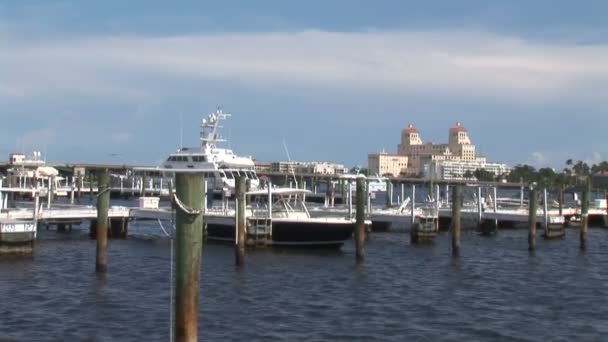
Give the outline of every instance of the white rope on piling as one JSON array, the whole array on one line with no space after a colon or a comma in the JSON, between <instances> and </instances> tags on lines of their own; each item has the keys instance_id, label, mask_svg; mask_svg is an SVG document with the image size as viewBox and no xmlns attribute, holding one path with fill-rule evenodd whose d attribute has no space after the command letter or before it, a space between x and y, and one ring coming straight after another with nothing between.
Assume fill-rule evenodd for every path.
<instances>
[{"instance_id":1,"label":"white rope on piling","mask_svg":"<svg viewBox=\"0 0 608 342\"><path fill-rule=\"evenodd\" d=\"M98 192L99 193L95 196L98 198L105 193L110 191L110 188L109 187L105 187L105 189Z\"/></svg>"},{"instance_id":2,"label":"white rope on piling","mask_svg":"<svg viewBox=\"0 0 608 342\"><path fill-rule=\"evenodd\" d=\"M173 194L174 201L183 212L189 215L194 215L192 216L199 215L202 213L202 210L199 210L188 207L177 197L177 194Z\"/></svg>"},{"instance_id":3,"label":"white rope on piling","mask_svg":"<svg viewBox=\"0 0 608 342\"><path fill-rule=\"evenodd\" d=\"M161 220L159 219L157 220L161 229L167 237L171 238L172 240L172 237L167 231L164 227ZM175 227L172 228L175 230Z\"/></svg>"}]
</instances>

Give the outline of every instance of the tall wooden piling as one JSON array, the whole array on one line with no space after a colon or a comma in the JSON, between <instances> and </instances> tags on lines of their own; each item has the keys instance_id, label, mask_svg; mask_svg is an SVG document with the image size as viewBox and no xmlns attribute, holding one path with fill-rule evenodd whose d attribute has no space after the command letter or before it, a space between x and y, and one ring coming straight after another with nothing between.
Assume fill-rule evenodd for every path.
<instances>
[{"instance_id":1,"label":"tall wooden piling","mask_svg":"<svg viewBox=\"0 0 608 342\"><path fill-rule=\"evenodd\" d=\"M588 182L583 191L582 197L581 208L581 214L580 239L580 250L586 250L586 245L588 226L588 213L590 198L590 182Z\"/></svg>"},{"instance_id":2,"label":"tall wooden piling","mask_svg":"<svg viewBox=\"0 0 608 342\"><path fill-rule=\"evenodd\" d=\"M176 341L196 341L198 332L199 294L200 284L200 275L202 248L202 237L203 217L202 213L203 187L203 175L196 173L177 173L175 177L176 197L176 227L175 238L176 242L175 259L175 317L174 328Z\"/></svg>"},{"instance_id":3,"label":"tall wooden piling","mask_svg":"<svg viewBox=\"0 0 608 342\"><path fill-rule=\"evenodd\" d=\"M246 201L245 195L246 187L246 178L243 176L237 176L235 180L236 200L236 207L235 218L236 228L235 251L235 260L237 266L242 266L244 263L245 249L245 245L246 209L245 201Z\"/></svg>"},{"instance_id":4,"label":"tall wooden piling","mask_svg":"<svg viewBox=\"0 0 608 342\"><path fill-rule=\"evenodd\" d=\"M537 205L538 200L537 195L537 190L532 186L530 186L529 193L529 222L528 245L528 251L535 251L536 239Z\"/></svg>"},{"instance_id":5,"label":"tall wooden piling","mask_svg":"<svg viewBox=\"0 0 608 342\"><path fill-rule=\"evenodd\" d=\"M451 225L452 231L452 255L457 258L460 254L460 247L461 225L461 220L462 194L462 186L459 185L454 188L454 193L452 197L452 221Z\"/></svg>"},{"instance_id":6,"label":"tall wooden piling","mask_svg":"<svg viewBox=\"0 0 608 342\"><path fill-rule=\"evenodd\" d=\"M356 255L356 260L359 262L364 260L365 254L364 248L365 234L365 209L367 196L366 195L366 178L361 176L356 179L356 225L355 229Z\"/></svg>"},{"instance_id":7,"label":"tall wooden piling","mask_svg":"<svg viewBox=\"0 0 608 342\"><path fill-rule=\"evenodd\" d=\"M110 198L109 183L109 176L107 168L106 170L100 171L98 175L98 185L97 208L97 218L96 237L97 241L96 258L96 272L103 273L107 272L107 262L106 255L108 232L107 234L108 224L108 214Z\"/></svg>"}]
</instances>

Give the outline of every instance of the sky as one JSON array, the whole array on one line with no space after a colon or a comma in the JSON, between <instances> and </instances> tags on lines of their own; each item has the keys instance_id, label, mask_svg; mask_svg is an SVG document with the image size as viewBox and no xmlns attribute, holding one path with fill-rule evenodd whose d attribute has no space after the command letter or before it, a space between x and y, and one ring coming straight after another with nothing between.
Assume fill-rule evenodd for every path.
<instances>
[{"instance_id":1,"label":"sky","mask_svg":"<svg viewBox=\"0 0 608 342\"><path fill-rule=\"evenodd\" d=\"M459 121L467 128L479 154L495 162L562 168L567 158L595 163L608 158L605 135L608 124L608 1L463 1L360 1L354 0L264 1L106 1L0 0L0 160L7 159L10 152L40 150L49 161L156 165L182 144L197 146L200 120L219 107L232 114L222 133L237 154L250 155L263 162L287 160L284 143L292 160L341 162L349 166L366 165L368 152L396 152L401 130L410 123L418 127L424 142L447 143L449 127Z\"/></svg>"}]
</instances>

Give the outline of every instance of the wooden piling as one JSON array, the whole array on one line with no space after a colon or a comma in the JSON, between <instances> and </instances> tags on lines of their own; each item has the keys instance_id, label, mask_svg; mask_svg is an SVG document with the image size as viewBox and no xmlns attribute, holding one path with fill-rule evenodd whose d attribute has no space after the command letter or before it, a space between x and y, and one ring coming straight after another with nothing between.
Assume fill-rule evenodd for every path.
<instances>
[{"instance_id":1,"label":"wooden piling","mask_svg":"<svg viewBox=\"0 0 608 342\"><path fill-rule=\"evenodd\" d=\"M460 247L461 225L461 216L462 198L463 200L462 191L462 186L459 185L454 188L454 193L452 197L452 221L451 225L452 231L452 253L453 257L458 257L460 254Z\"/></svg>"},{"instance_id":2,"label":"wooden piling","mask_svg":"<svg viewBox=\"0 0 608 342\"><path fill-rule=\"evenodd\" d=\"M564 194L564 187L563 185L559 187L558 202L558 206L559 216L563 216L563 212Z\"/></svg>"},{"instance_id":3,"label":"wooden piling","mask_svg":"<svg viewBox=\"0 0 608 342\"><path fill-rule=\"evenodd\" d=\"M198 337L198 324L200 277L200 273L202 249L202 230L203 222L202 207L203 191L202 174L194 173L176 173L176 180L175 184L176 190L176 227L175 238L176 242L175 259L175 317L174 328L176 341L196 341Z\"/></svg>"},{"instance_id":4,"label":"wooden piling","mask_svg":"<svg viewBox=\"0 0 608 342\"><path fill-rule=\"evenodd\" d=\"M93 203L93 180L94 176L93 172L90 172L89 175L89 202L92 203Z\"/></svg>"},{"instance_id":5,"label":"wooden piling","mask_svg":"<svg viewBox=\"0 0 608 342\"><path fill-rule=\"evenodd\" d=\"M543 207L542 206L543 212L543 229L544 235L548 237L549 235L549 223L548 202L548 193L546 188L544 188L543 191L542 195Z\"/></svg>"},{"instance_id":6,"label":"wooden piling","mask_svg":"<svg viewBox=\"0 0 608 342\"><path fill-rule=\"evenodd\" d=\"M96 257L96 272L101 273L105 273L107 270L107 262L106 255L108 232L107 234L108 222L108 214L110 198L109 185L109 176L107 168L106 170L100 171L98 177L98 187L97 210L97 217L96 238L97 242Z\"/></svg>"},{"instance_id":7,"label":"wooden piling","mask_svg":"<svg viewBox=\"0 0 608 342\"><path fill-rule=\"evenodd\" d=\"M359 262L364 260L365 254L364 248L365 234L365 209L367 196L366 195L366 177L358 177L356 180L356 225L355 229L356 255L356 260Z\"/></svg>"},{"instance_id":8,"label":"wooden piling","mask_svg":"<svg viewBox=\"0 0 608 342\"><path fill-rule=\"evenodd\" d=\"M236 227L235 256L236 266L240 266L244 265L245 247L246 210L246 198L245 194L246 188L246 178L242 176L237 176L235 180L236 200L236 206L235 219Z\"/></svg>"},{"instance_id":9,"label":"wooden piling","mask_svg":"<svg viewBox=\"0 0 608 342\"><path fill-rule=\"evenodd\" d=\"M147 179L145 171L142 177L141 195L139 196L144 197L146 196L146 185Z\"/></svg>"},{"instance_id":10,"label":"wooden piling","mask_svg":"<svg viewBox=\"0 0 608 342\"><path fill-rule=\"evenodd\" d=\"M536 239L537 204L538 200L537 195L537 190L532 186L530 186L529 193L529 223L528 246L528 251L535 251Z\"/></svg>"},{"instance_id":11,"label":"wooden piling","mask_svg":"<svg viewBox=\"0 0 608 342\"><path fill-rule=\"evenodd\" d=\"M588 213L590 198L590 182L588 182L583 191L581 203L581 218L580 235L579 233L580 239L580 250L586 250L586 245L588 226L589 219L588 218Z\"/></svg>"},{"instance_id":12,"label":"wooden piling","mask_svg":"<svg viewBox=\"0 0 608 342\"><path fill-rule=\"evenodd\" d=\"M386 179L386 208L391 208L393 203L393 188L391 180Z\"/></svg>"},{"instance_id":13,"label":"wooden piling","mask_svg":"<svg viewBox=\"0 0 608 342\"><path fill-rule=\"evenodd\" d=\"M15 196L15 192L9 192L6 196L6 208L12 208L14 203ZM14 182L14 177L13 177L11 172L9 171L6 176L7 182L7 187L11 188L15 186L13 184Z\"/></svg>"}]
</instances>

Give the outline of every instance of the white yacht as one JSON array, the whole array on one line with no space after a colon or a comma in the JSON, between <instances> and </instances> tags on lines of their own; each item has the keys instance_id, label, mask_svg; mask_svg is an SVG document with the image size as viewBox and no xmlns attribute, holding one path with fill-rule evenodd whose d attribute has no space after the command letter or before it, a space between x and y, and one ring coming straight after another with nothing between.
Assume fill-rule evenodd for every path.
<instances>
[{"instance_id":1,"label":"white yacht","mask_svg":"<svg viewBox=\"0 0 608 342\"><path fill-rule=\"evenodd\" d=\"M256 174L254 160L250 157L244 157L235 155L231 149L221 148L217 146L219 142L226 141L219 137L218 132L220 127L220 122L231 115L223 112L220 108L217 111L210 114L207 119L203 119L200 128L200 147L184 147L171 154L163 164L163 168L179 170L180 169L195 169L216 170L213 172L205 171L205 178L208 182L209 188L215 191L221 191L233 193L235 184L235 177L239 175L244 176L250 181L250 189L255 191L259 186L259 180Z\"/></svg>"},{"instance_id":2,"label":"white yacht","mask_svg":"<svg viewBox=\"0 0 608 342\"><path fill-rule=\"evenodd\" d=\"M387 182L388 178L376 175L374 176L366 176L368 187L368 193L383 192L387 192ZM358 173L356 174L348 174L342 175L338 178L349 180L350 184L354 187L356 178L358 177Z\"/></svg>"}]
</instances>

